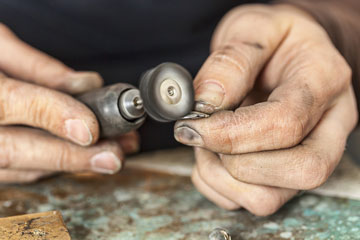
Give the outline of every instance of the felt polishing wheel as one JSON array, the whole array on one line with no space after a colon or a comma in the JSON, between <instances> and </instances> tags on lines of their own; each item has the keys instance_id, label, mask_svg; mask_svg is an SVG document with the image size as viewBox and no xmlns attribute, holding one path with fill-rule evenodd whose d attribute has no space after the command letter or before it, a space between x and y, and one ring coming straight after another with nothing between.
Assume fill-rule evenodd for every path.
<instances>
[{"instance_id":1,"label":"felt polishing wheel","mask_svg":"<svg viewBox=\"0 0 360 240\"><path fill-rule=\"evenodd\" d=\"M179 65L174 63L163 63L146 72L142 77L140 83L140 93L143 100L145 110L149 116L158 121L165 122L175 121L190 113L193 108L194 102L194 91L192 83L192 78L190 74L186 69Z\"/></svg>"}]
</instances>

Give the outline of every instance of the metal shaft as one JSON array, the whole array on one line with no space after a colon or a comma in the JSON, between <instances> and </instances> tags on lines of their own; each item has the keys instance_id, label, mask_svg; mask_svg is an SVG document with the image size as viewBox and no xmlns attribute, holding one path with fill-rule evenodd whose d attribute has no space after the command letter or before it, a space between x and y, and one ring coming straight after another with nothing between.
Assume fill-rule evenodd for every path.
<instances>
[{"instance_id":1,"label":"metal shaft","mask_svg":"<svg viewBox=\"0 0 360 240\"><path fill-rule=\"evenodd\" d=\"M132 85L123 83L120 83L92 91L79 96L78 99L88 106L93 111L97 118L100 125L101 137L114 137L139 128L145 120L145 113L142 104L142 100L139 91Z\"/></svg>"}]
</instances>

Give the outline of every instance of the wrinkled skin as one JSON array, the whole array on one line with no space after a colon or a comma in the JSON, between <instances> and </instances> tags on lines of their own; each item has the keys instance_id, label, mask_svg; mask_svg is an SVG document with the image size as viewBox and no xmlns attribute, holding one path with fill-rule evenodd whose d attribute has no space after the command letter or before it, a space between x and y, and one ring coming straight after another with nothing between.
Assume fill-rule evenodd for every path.
<instances>
[{"instance_id":1,"label":"wrinkled skin","mask_svg":"<svg viewBox=\"0 0 360 240\"><path fill-rule=\"evenodd\" d=\"M99 74L92 72L77 72L55 59L29 46L17 38L8 27L0 23L0 150L0 183L15 183L30 182L51 174L61 171L75 172L88 171L111 174L121 169L124 154L136 151L138 147L138 135L133 132L116 139L98 141L99 135L99 125L93 113L83 104L67 94L76 94L100 87L103 81Z\"/></svg>"},{"instance_id":2,"label":"wrinkled skin","mask_svg":"<svg viewBox=\"0 0 360 240\"><path fill-rule=\"evenodd\" d=\"M326 181L338 164L344 151L347 137L357 123L357 109L351 81L351 70L347 63L333 45L325 31L317 22L304 12L291 6L281 5L245 5L234 9L225 16L216 29L212 41L211 53L194 80L196 104L196 110L211 113L211 117L205 119L180 121L175 124L175 137L179 142L195 147L196 164L193 170L192 179L199 191L216 204L226 209L235 209L244 208L256 215L263 216L272 214L301 190L313 189L321 185Z\"/></svg>"}]
</instances>

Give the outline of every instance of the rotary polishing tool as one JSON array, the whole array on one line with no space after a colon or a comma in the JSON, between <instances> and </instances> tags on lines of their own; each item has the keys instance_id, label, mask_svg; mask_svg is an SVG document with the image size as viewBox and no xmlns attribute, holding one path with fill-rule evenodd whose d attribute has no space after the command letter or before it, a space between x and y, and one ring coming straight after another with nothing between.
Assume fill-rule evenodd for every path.
<instances>
[{"instance_id":1,"label":"rotary polishing tool","mask_svg":"<svg viewBox=\"0 0 360 240\"><path fill-rule=\"evenodd\" d=\"M179 65L174 63L162 63L156 67L145 72L141 77L139 89L129 84L123 83L119 83L91 91L81 95L77 98L87 105L94 113L99 121L102 137L114 137L129 132L138 128L143 124L147 115L159 122L169 122L184 119L206 117L203 113L192 112L194 105L194 92L191 75L186 69Z\"/></svg>"}]
</instances>

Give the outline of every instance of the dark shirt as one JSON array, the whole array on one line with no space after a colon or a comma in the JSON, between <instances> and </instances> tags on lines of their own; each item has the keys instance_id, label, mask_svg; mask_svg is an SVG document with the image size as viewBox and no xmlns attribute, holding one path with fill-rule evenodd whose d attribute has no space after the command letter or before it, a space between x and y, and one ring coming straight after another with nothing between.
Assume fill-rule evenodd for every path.
<instances>
[{"instance_id":1,"label":"dark shirt","mask_svg":"<svg viewBox=\"0 0 360 240\"><path fill-rule=\"evenodd\" d=\"M209 53L209 44L216 25L224 14L232 8L247 1L223 0L92 0L0 0L0 21L6 24L23 40L34 47L39 49L62 61L69 66L77 70L89 70L99 72L105 80L106 84L121 82L126 82L137 86L139 77L143 71L166 61L175 62L184 65L194 76ZM149 119L139 131L142 137L142 150L177 146L173 136L173 124L157 123Z\"/></svg>"}]
</instances>

